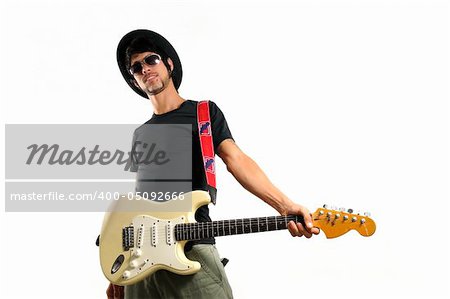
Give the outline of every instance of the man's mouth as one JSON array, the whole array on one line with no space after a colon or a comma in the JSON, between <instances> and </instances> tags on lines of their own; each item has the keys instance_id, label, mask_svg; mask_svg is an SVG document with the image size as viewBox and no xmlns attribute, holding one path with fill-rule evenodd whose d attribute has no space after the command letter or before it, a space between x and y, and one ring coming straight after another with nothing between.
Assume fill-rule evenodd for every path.
<instances>
[{"instance_id":1,"label":"man's mouth","mask_svg":"<svg viewBox=\"0 0 450 299\"><path fill-rule=\"evenodd\" d=\"M143 78L144 83L145 82L148 82L153 81L156 77L157 79L157 74L151 74L146 76Z\"/></svg>"}]
</instances>

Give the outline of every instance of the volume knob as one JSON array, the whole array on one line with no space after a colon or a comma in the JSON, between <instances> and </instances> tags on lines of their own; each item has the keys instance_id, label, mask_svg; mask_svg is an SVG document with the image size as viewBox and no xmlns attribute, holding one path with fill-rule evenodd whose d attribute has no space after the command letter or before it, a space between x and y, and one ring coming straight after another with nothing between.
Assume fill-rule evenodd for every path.
<instances>
[{"instance_id":1,"label":"volume knob","mask_svg":"<svg viewBox=\"0 0 450 299\"><path fill-rule=\"evenodd\" d=\"M133 254L137 257L138 257L142 255L142 250L140 249L136 249L135 253Z\"/></svg>"},{"instance_id":2,"label":"volume knob","mask_svg":"<svg viewBox=\"0 0 450 299\"><path fill-rule=\"evenodd\" d=\"M136 260L132 260L130 263L130 267L135 268L138 266L138 261Z\"/></svg>"},{"instance_id":3,"label":"volume knob","mask_svg":"<svg viewBox=\"0 0 450 299\"><path fill-rule=\"evenodd\" d=\"M124 271L122 276L124 280L125 279L128 279L129 278L131 274L130 271Z\"/></svg>"}]
</instances>

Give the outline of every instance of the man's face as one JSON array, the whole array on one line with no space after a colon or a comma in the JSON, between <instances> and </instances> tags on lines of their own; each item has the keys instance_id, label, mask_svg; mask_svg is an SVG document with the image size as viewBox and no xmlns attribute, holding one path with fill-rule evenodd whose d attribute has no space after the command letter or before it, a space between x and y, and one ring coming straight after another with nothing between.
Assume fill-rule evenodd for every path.
<instances>
[{"instance_id":1,"label":"man's face","mask_svg":"<svg viewBox=\"0 0 450 299\"><path fill-rule=\"evenodd\" d=\"M155 95L163 91L169 84L171 79L168 71L162 60L157 65L149 65L143 61L146 57L152 54L157 54L153 52L143 52L131 56L130 63L131 66L135 64L141 62L142 70L133 74L135 80L138 86L145 92L150 95ZM171 62L170 58L168 61L171 68L173 68L172 60Z\"/></svg>"}]
</instances>

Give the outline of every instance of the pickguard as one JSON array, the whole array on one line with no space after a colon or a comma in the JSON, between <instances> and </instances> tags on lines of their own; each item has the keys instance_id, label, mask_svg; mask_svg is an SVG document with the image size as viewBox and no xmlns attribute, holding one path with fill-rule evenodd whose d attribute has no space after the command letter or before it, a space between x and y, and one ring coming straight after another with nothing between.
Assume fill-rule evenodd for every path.
<instances>
[{"instance_id":1,"label":"pickguard","mask_svg":"<svg viewBox=\"0 0 450 299\"><path fill-rule=\"evenodd\" d=\"M131 226L135 227L134 236L134 247L130 248L131 258L122 276L125 280L130 279L143 272L155 267L163 265L181 271L187 270L190 266L180 260L178 254L180 246L175 239L174 228L176 224L185 222L185 217L181 216L173 219L160 219L146 215L139 215L132 219Z\"/></svg>"}]
</instances>

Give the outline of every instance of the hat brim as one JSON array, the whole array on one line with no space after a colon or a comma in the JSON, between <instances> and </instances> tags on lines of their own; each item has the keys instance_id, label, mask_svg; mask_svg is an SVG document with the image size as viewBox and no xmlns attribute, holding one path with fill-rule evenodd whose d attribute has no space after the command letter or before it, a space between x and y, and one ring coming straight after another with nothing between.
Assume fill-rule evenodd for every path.
<instances>
[{"instance_id":1,"label":"hat brim","mask_svg":"<svg viewBox=\"0 0 450 299\"><path fill-rule=\"evenodd\" d=\"M123 37L120 41L117 48L117 62L122 75L129 86L137 93L144 98L148 98L147 94L134 84L135 81L133 77L129 72L126 66L126 50L132 41L137 38L143 38L147 39L164 51L172 61L174 65L172 72L172 78L175 88L178 90L182 80L182 66L178 55L174 48L164 37L157 33L146 29L139 29L130 32Z\"/></svg>"}]
</instances>

